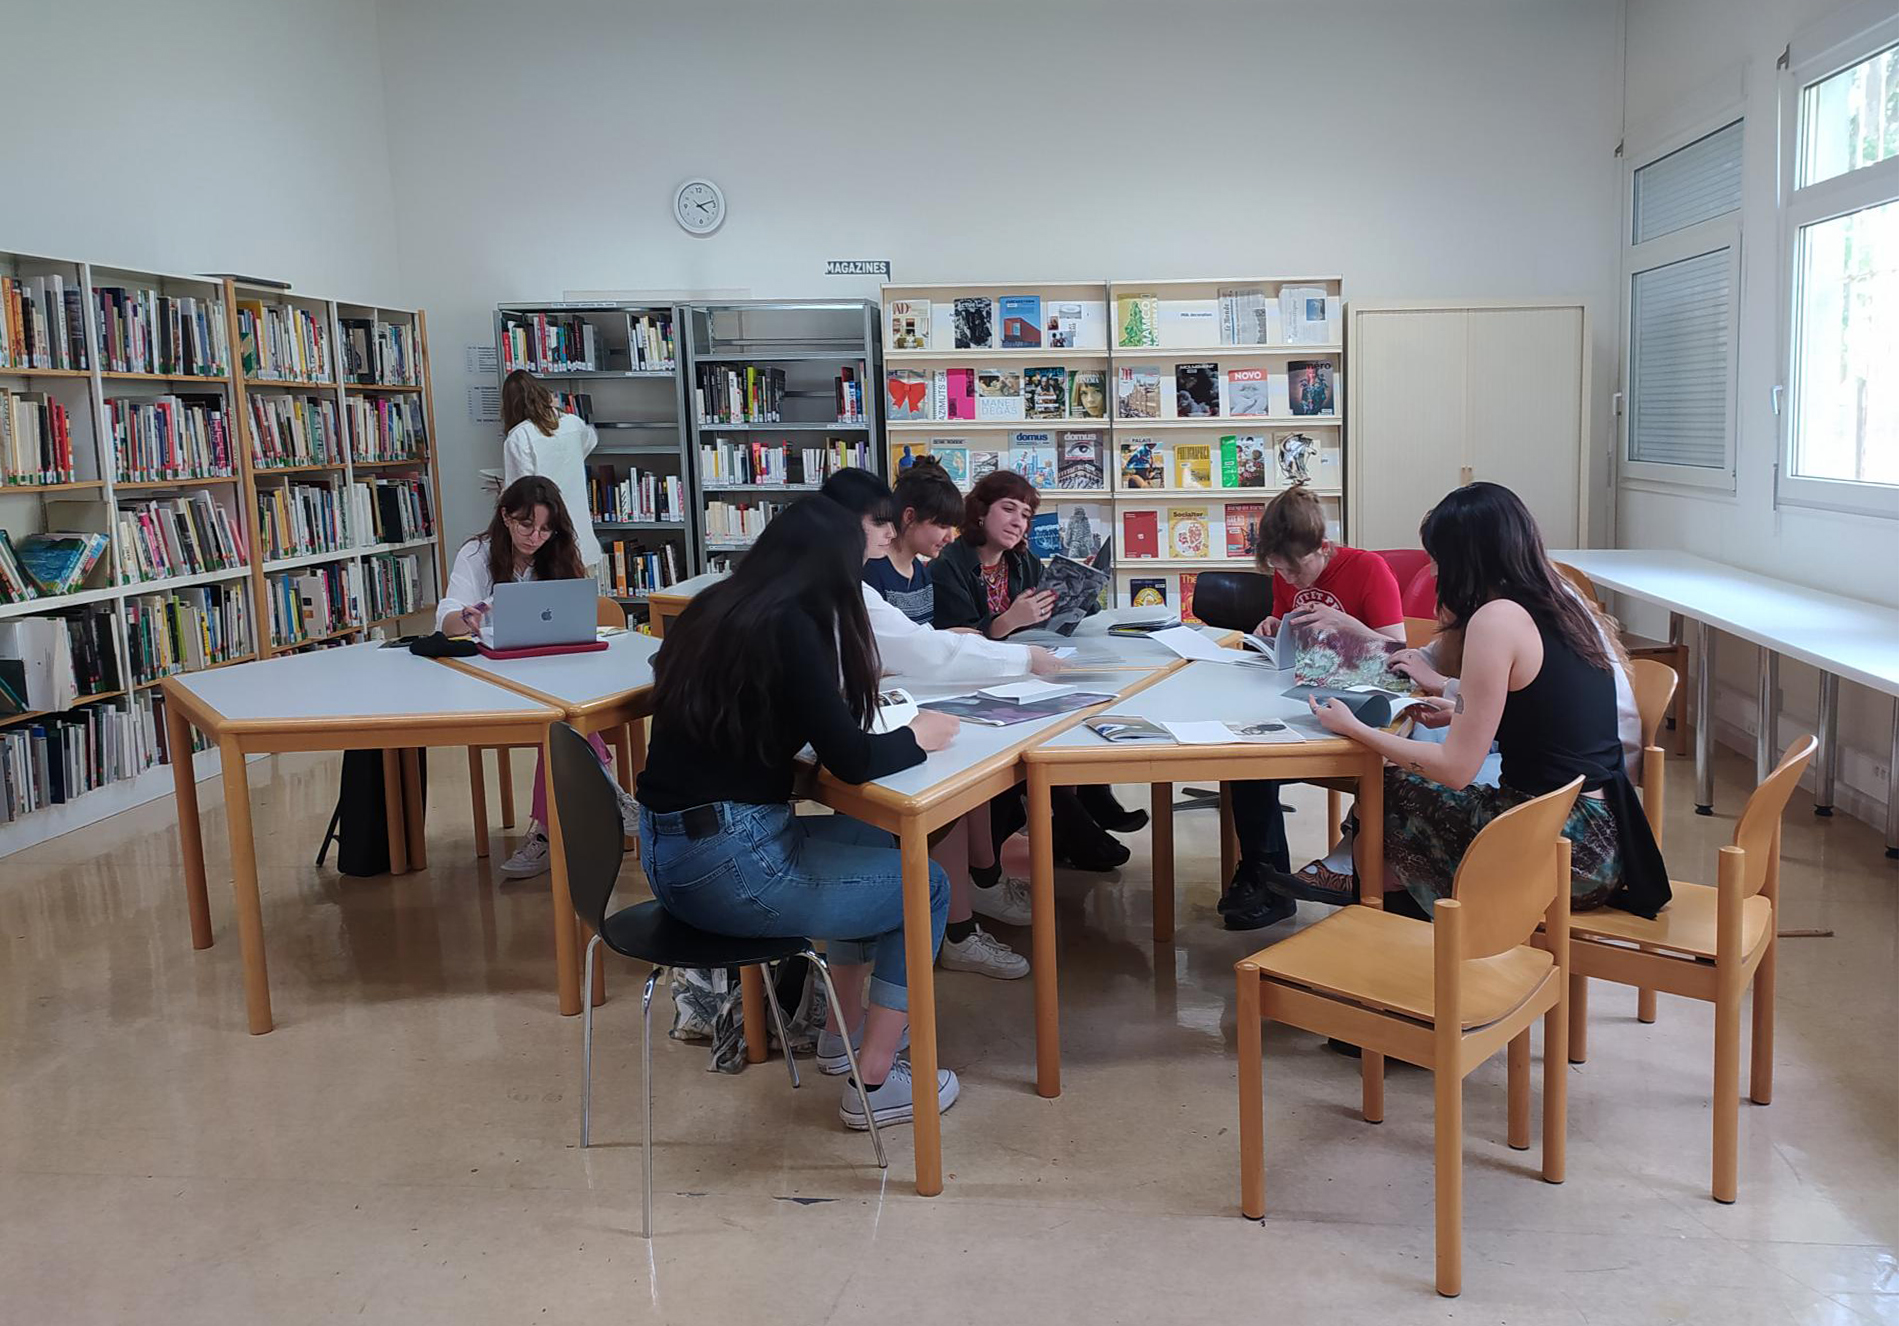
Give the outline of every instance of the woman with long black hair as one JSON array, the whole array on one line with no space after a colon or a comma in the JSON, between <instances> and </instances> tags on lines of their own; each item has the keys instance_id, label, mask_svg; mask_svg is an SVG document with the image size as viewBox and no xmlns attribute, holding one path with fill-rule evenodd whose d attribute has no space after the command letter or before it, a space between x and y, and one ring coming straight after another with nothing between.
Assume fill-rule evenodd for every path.
<instances>
[{"instance_id":1,"label":"woman with long black hair","mask_svg":"<svg viewBox=\"0 0 1899 1326\"><path fill-rule=\"evenodd\" d=\"M860 586L866 541L859 518L828 498L802 499L774 519L730 577L698 595L670 629L655 659L655 711L647 763L637 782L642 861L655 896L670 913L705 930L741 936L808 936L824 939L846 1017L857 1018L868 978L869 1009L859 1026L839 1026L833 1012L825 1036L842 1059L842 1037L862 1038L858 1067L879 1125L911 1119L910 1065L895 1059L907 1022L901 857L890 835L842 815L800 817L791 806L798 754L807 744L838 779L857 784L909 768L950 742L958 721L926 710L904 728L872 734L881 666ZM932 954L942 939L949 900L948 876L931 865ZM853 1083L847 1083L839 1114L849 1128L869 1127ZM938 1103L947 1110L960 1087L950 1070L938 1070Z\"/></svg>"},{"instance_id":2,"label":"woman with long black hair","mask_svg":"<svg viewBox=\"0 0 1899 1326\"><path fill-rule=\"evenodd\" d=\"M1625 770L1618 725L1614 658L1587 605L1567 587L1545 552L1534 518L1511 489L1482 481L1452 491L1427 514L1420 529L1424 549L1436 564L1442 629L1462 636L1461 684L1455 700L1435 699L1418 721L1447 730L1442 744L1411 740L1365 726L1336 700L1313 705L1323 726L1385 755L1386 891L1400 889L1427 914L1450 890L1458 866L1477 832L1505 809L1583 777L1584 785L1563 832L1572 842L1572 905L1579 910L1610 905L1653 918L1671 898L1666 868ZM1494 740L1501 756L1500 786L1470 785ZM1311 876L1280 876L1273 886L1301 899L1315 897ZM1349 902L1348 890L1336 889L1324 901Z\"/></svg>"}]
</instances>

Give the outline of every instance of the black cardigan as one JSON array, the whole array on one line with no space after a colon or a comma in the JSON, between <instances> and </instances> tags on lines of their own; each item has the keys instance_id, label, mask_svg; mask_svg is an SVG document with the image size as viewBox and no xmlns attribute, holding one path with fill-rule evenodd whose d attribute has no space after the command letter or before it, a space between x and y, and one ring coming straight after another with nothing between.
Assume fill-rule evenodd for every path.
<instances>
[{"instance_id":1,"label":"black cardigan","mask_svg":"<svg viewBox=\"0 0 1899 1326\"><path fill-rule=\"evenodd\" d=\"M932 563L932 577L935 586L934 625L937 629L973 628L988 638L995 615L988 610L979 551L959 537ZM1038 586L1043 576L1043 563L1025 548L1016 548L1004 553L1011 604L1025 591Z\"/></svg>"}]
</instances>

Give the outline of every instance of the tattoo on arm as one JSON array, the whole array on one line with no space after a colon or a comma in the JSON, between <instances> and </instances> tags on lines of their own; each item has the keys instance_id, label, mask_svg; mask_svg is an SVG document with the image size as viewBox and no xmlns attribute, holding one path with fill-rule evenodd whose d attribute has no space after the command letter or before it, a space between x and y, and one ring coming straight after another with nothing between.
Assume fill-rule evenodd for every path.
<instances>
[{"instance_id":1,"label":"tattoo on arm","mask_svg":"<svg viewBox=\"0 0 1899 1326\"><path fill-rule=\"evenodd\" d=\"M1408 763L1408 768L1413 772L1423 774L1423 767L1420 761L1413 760Z\"/></svg>"},{"instance_id":2,"label":"tattoo on arm","mask_svg":"<svg viewBox=\"0 0 1899 1326\"><path fill-rule=\"evenodd\" d=\"M1465 709L1465 701L1463 693L1460 691L1454 698L1454 707L1453 712L1457 714L1463 713Z\"/></svg>"}]
</instances>

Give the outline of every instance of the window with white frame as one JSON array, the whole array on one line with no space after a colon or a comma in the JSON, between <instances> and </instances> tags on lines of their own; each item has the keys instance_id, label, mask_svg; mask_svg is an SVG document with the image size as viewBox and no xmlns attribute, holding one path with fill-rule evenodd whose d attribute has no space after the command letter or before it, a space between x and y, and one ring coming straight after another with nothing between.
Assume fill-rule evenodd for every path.
<instances>
[{"instance_id":1,"label":"window with white frame","mask_svg":"<svg viewBox=\"0 0 1899 1326\"><path fill-rule=\"evenodd\" d=\"M1782 284L1786 354L1778 501L1899 517L1899 18L1887 3L1848 11L1790 45L1782 90Z\"/></svg>"},{"instance_id":2,"label":"window with white frame","mask_svg":"<svg viewBox=\"0 0 1899 1326\"><path fill-rule=\"evenodd\" d=\"M1734 399L1736 379L1743 123L1736 119L1659 145L1631 162L1628 230L1624 256L1626 326L1624 375L1625 395L1622 474L1632 478L1732 489L1734 480Z\"/></svg>"}]
</instances>

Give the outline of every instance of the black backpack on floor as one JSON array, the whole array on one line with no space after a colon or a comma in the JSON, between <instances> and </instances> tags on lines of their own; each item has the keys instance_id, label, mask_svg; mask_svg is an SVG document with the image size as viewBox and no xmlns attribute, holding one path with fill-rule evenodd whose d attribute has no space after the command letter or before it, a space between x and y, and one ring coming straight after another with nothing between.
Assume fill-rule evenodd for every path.
<instances>
[{"instance_id":1,"label":"black backpack on floor","mask_svg":"<svg viewBox=\"0 0 1899 1326\"><path fill-rule=\"evenodd\" d=\"M315 861L322 866L331 840L337 841L337 870L342 874L360 878L388 874L390 866L382 750L372 750L349 750L344 753L338 800L328 829ZM420 786L425 801L427 786L426 750L418 751Z\"/></svg>"}]
</instances>

